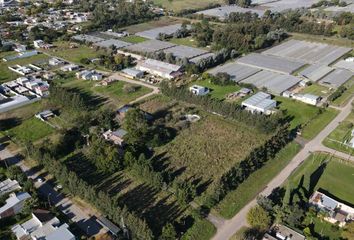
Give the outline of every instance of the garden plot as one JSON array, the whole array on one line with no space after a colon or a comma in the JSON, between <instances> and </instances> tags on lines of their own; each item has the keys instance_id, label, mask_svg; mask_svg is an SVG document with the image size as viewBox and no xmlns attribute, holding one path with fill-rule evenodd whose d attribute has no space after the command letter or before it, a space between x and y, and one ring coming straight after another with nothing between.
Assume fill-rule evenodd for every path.
<instances>
[{"instance_id":1,"label":"garden plot","mask_svg":"<svg viewBox=\"0 0 354 240\"><path fill-rule=\"evenodd\" d=\"M241 81L243 83L251 84L255 86L259 89L265 88L271 92L272 94L279 95L297 85L297 84L302 80L298 78L290 75L285 75L277 73L264 70L263 70Z\"/></svg>"},{"instance_id":2,"label":"garden plot","mask_svg":"<svg viewBox=\"0 0 354 240\"><path fill-rule=\"evenodd\" d=\"M328 85L332 87L337 88L348 81L349 80L354 76L354 73L344 69L337 69L335 70L320 80L320 84L321 83L325 85Z\"/></svg>"},{"instance_id":3,"label":"garden plot","mask_svg":"<svg viewBox=\"0 0 354 240\"><path fill-rule=\"evenodd\" d=\"M156 52L169 48L176 46L176 45L171 43L157 40L149 40L137 44L131 45L125 48L126 49L129 51L135 52L150 53Z\"/></svg>"},{"instance_id":4,"label":"garden plot","mask_svg":"<svg viewBox=\"0 0 354 240\"><path fill-rule=\"evenodd\" d=\"M170 53L177 58L182 59L186 58L189 59L202 55L208 53L208 51L200 49L187 46L178 45L173 47L165 49L164 52L166 53Z\"/></svg>"},{"instance_id":5,"label":"garden plot","mask_svg":"<svg viewBox=\"0 0 354 240\"><path fill-rule=\"evenodd\" d=\"M140 32L137 32L135 35L146 38L151 39L157 39L160 33L166 34L167 35L171 35L178 31L180 29L181 29L182 24L176 24L172 25L155 28L148 30Z\"/></svg>"},{"instance_id":6,"label":"garden plot","mask_svg":"<svg viewBox=\"0 0 354 240\"><path fill-rule=\"evenodd\" d=\"M328 65L332 63L344 55L352 50L351 48L342 47L338 46L304 41L295 40L291 40L286 42L263 52L262 54L276 56L285 58L293 60L299 60L308 63L319 63L323 65Z\"/></svg>"},{"instance_id":7,"label":"garden plot","mask_svg":"<svg viewBox=\"0 0 354 240\"><path fill-rule=\"evenodd\" d=\"M313 65L312 65L300 72L299 75L304 77L314 82L316 82L334 70L334 69L328 66L324 65L315 64Z\"/></svg>"},{"instance_id":8,"label":"garden plot","mask_svg":"<svg viewBox=\"0 0 354 240\"><path fill-rule=\"evenodd\" d=\"M111 48L109 47L113 46L118 49L121 48L123 48L131 45L131 43L129 43L122 41L113 39L109 39L109 40L102 41L94 44L96 46L104 48Z\"/></svg>"},{"instance_id":9,"label":"garden plot","mask_svg":"<svg viewBox=\"0 0 354 240\"><path fill-rule=\"evenodd\" d=\"M231 79L236 82L239 82L261 71L261 69L256 68L239 64L235 62L234 62L219 66L207 72L215 76L218 73L225 73L229 74Z\"/></svg>"},{"instance_id":10,"label":"garden plot","mask_svg":"<svg viewBox=\"0 0 354 240\"><path fill-rule=\"evenodd\" d=\"M248 55L237 60L238 63L253 67L259 68L272 71L281 73L290 74L294 72L300 68L305 65L305 63L301 61L297 60L290 60L275 56L270 56L254 53Z\"/></svg>"}]
</instances>

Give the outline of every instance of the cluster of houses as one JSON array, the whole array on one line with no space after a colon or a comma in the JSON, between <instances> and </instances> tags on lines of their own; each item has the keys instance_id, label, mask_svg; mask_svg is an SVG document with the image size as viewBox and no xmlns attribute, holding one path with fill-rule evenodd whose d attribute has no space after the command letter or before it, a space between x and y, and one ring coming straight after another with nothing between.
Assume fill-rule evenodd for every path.
<instances>
[{"instance_id":1,"label":"cluster of houses","mask_svg":"<svg viewBox=\"0 0 354 240\"><path fill-rule=\"evenodd\" d=\"M311 197L309 202L311 206L315 207L318 211L325 213L325 217L324 219L329 222L334 224L338 224L341 227L345 226L346 222L354 221L354 208L351 207L330 197L323 193L319 191L316 191Z\"/></svg>"},{"instance_id":2,"label":"cluster of houses","mask_svg":"<svg viewBox=\"0 0 354 240\"><path fill-rule=\"evenodd\" d=\"M0 113L4 112L26 105L34 102L39 100L43 97L47 97L49 94L49 86L48 82L41 79L36 78L32 77L20 77L15 80L1 84L0 87Z\"/></svg>"}]
</instances>

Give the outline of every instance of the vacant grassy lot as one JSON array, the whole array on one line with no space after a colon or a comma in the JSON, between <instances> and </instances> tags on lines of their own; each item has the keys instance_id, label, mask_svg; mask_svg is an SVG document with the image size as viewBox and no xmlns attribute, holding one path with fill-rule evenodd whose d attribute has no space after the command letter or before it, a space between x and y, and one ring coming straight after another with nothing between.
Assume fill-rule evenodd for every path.
<instances>
[{"instance_id":1,"label":"vacant grassy lot","mask_svg":"<svg viewBox=\"0 0 354 240\"><path fill-rule=\"evenodd\" d=\"M8 69L9 66L16 65L16 64L23 65L32 63L33 64L40 64L49 59L49 57L43 54L38 54L38 55L26 58L20 59L15 60L7 62L4 62L1 60L0 65L0 83L1 83L13 80L20 76L14 72ZM4 53L0 53L0 60L5 56L14 55L18 53L12 52L6 52Z\"/></svg>"},{"instance_id":2,"label":"vacant grassy lot","mask_svg":"<svg viewBox=\"0 0 354 240\"><path fill-rule=\"evenodd\" d=\"M56 47L46 51L50 54L67 60L74 63L81 64L80 61L82 58L97 58L99 55L104 53L104 50L100 50L96 51L97 50L93 47L89 47L85 45L80 45L79 44L77 48L70 48L70 42L60 41L62 42L55 42L54 44L55 46Z\"/></svg>"},{"instance_id":3,"label":"vacant grassy lot","mask_svg":"<svg viewBox=\"0 0 354 240\"><path fill-rule=\"evenodd\" d=\"M352 137L351 136L351 131L353 130L354 120L354 113L351 113L344 121L340 123L338 127L322 142L326 146L336 150L350 154L352 154L354 149L344 144L345 143L350 141Z\"/></svg>"},{"instance_id":4,"label":"vacant grassy lot","mask_svg":"<svg viewBox=\"0 0 354 240\"><path fill-rule=\"evenodd\" d=\"M300 92L304 94L306 93L313 94L319 96L325 97L331 94L332 91L331 91L326 87L315 83L311 85L304 88L304 89Z\"/></svg>"},{"instance_id":5,"label":"vacant grassy lot","mask_svg":"<svg viewBox=\"0 0 354 240\"><path fill-rule=\"evenodd\" d=\"M54 132L54 129L47 124L34 117L33 117L24 121L19 125L11 129L6 132L10 137L14 139L14 141L27 142L33 142L45 137L49 135Z\"/></svg>"},{"instance_id":6,"label":"vacant grassy lot","mask_svg":"<svg viewBox=\"0 0 354 240\"><path fill-rule=\"evenodd\" d=\"M308 192L308 199L312 194L313 192L319 189L326 192L339 200L347 202L354 205L354 196L352 190L352 184L354 180L354 166L353 164L339 159L326 154L314 154L307 159L288 179L290 185L292 189L296 189L301 184ZM328 162L326 166L321 170L319 169L323 162Z\"/></svg>"},{"instance_id":7,"label":"vacant grassy lot","mask_svg":"<svg viewBox=\"0 0 354 240\"><path fill-rule=\"evenodd\" d=\"M292 118L291 123L291 127L294 128L298 126L302 126L303 130L302 131L302 136L307 139L311 139L317 135L339 112L331 108L323 109L290 99L281 97L274 98L278 101L279 107L282 110L286 110L287 114Z\"/></svg>"},{"instance_id":8,"label":"vacant grassy lot","mask_svg":"<svg viewBox=\"0 0 354 240\"><path fill-rule=\"evenodd\" d=\"M120 40L131 43L138 43L146 41L147 39L143 37L132 35L126 37L120 38Z\"/></svg>"},{"instance_id":9,"label":"vacant grassy lot","mask_svg":"<svg viewBox=\"0 0 354 240\"><path fill-rule=\"evenodd\" d=\"M307 41L318 42L335 45L337 45L349 47L354 47L354 42L351 40L345 38L331 37L326 37L318 35L305 34L301 33L291 33L291 38L299 40L303 40Z\"/></svg>"},{"instance_id":10,"label":"vacant grassy lot","mask_svg":"<svg viewBox=\"0 0 354 240\"><path fill-rule=\"evenodd\" d=\"M198 42L194 39L191 37L187 37L185 38L172 38L168 41L170 42L178 45L183 45L192 47L196 47L197 49L198 45Z\"/></svg>"},{"instance_id":11,"label":"vacant grassy lot","mask_svg":"<svg viewBox=\"0 0 354 240\"><path fill-rule=\"evenodd\" d=\"M296 143L292 142L280 151L275 158L269 161L260 169L255 172L249 176L247 180L240 185L237 189L231 192L216 206L214 210L227 219L231 218L239 211L250 201L263 189L264 189L268 182L272 180L291 160L298 152L300 150L300 146Z\"/></svg>"},{"instance_id":12,"label":"vacant grassy lot","mask_svg":"<svg viewBox=\"0 0 354 240\"><path fill-rule=\"evenodd\" d=\"M202 80L204 81L199 81L193 82L190 86L195 84L198 85L206 87L210 89L210 94L212 98L220 99L221 100L225 99L226 95L233 92L237 91L241 88L239 86L235 84L235 85L222 86L211 83L209 80Z\"/></svg>"},{"instance_id":13,"label":"vacant grassy lot","mask_svg":"<svg viewBox=\"0 0 354 240\"><path fill-rule=\"evenodd\" d=\"M152 21L146 22L139 24L129 26L122 29L120 29L128 32L131 34L135 34L135 33L143 31L152 29L154 28L166 26L174 24L181 23L182 21L180 20L167 17L161 17L160 19Z\"/></svg>"},{"instance_id":14,"label":"vacant grassy lot","mask_svg":"<svg viewBox=\"0 0 354 240\"><path fill-rule=\"evenodd\" d=\"M153 2L157 5L169 10L177 12L182 10L185 9L199 9L204 8L211 4L215 4L218 3L220 4L225 3L221 0L201 0L197 1L193 0L153 0Z\"/></svg>"},{"instance_id":15,"label":"vacant grassy lot","mask_svg":"<svg viewBox=\"0 0 354 240\"><path fill-rule=\"evenodd\" d=\"M144 87L119 81L115 82L108 86L94 86L96 82L92 81L82 80L77 79L63 84L64 87L68 87L72 89L75 89L85 94L96 102L95 99L100 101L98 102L108 101L116 105L126 104L133 100L150 92L151 89ZM126 87L124 86L136 89L132 92L125 92L123 89Z\"/></svg>"},{"instance_id":16,"label":"vacant grassy lot","mask_svg":"<svg viewBox=\"0 0 354 240\"><path fill-rule=\"evenodd\" d=\"M266 140L267 136L258 132L251 127L243 124L222 119L216 116L205 115L199 122L192 124L189 128L182 130L176 138L169 143L156 149L156 158L160 158L171 170L179 172L181 179L187 179L191 178L200 180L199 183L207 185L212 184L214 180L219 179L223 173L231 168L236 163L243 160L254 148L260 145Z\"/></svg>"}]
</instances>

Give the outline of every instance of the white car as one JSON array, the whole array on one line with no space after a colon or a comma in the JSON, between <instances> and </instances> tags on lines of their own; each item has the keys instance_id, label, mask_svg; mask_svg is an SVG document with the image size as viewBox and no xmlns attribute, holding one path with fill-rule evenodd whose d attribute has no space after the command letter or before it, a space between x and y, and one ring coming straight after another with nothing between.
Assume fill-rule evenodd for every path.
<instances>
[{"instance_id":1,"label":"white car","mask_svg":"<svg viewBox=\"0 0 354 240\"><path fill-rule=\"evenodd\" d=\"M56 191L61 190L63 188L62 185L59 184L55 186L54 189Z\"/></svg>"},{"instance_id":2,"label":"white car","mask_svg":"<svg viewBox=\"0 0 354 240\"><path fill-rule=\"evenodd\" d=\"M42 183L44 182L44 179L42 178L37 178L37 182Z\"/></svg>"}]
</instances>

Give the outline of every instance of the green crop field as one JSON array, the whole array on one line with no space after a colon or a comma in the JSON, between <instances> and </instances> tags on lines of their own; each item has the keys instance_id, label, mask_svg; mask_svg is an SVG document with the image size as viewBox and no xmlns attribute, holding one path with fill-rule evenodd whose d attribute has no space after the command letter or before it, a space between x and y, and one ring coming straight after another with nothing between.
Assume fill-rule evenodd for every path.
<instances>
[{"instance_id":1,"label":"green crop field","mask_svg":"<svg viewBox=\"0 0 354 240\"><path fill-rule=\"evenodd\" d=\"M275 100L277 99L280 110L285 110L289 116L293 118L291 121L291 127L294 128L297 126L301 125L303 128L302 132L302 136L307 139L311 139L315 137L339 112L335 110L330 108L325 109L321 109L317 107L313 106L291 99L280 97L276 97Z\"/></svg>"},{"instance_id":2,"label":"green crop field","mask_svg":"<svg viewBox=\"0 0 354 240\"><path fill-rule=\"evenodd\" d=\"M323 141L323 144L328 147L334 149L338 151L344 152L349 154L353 154L354 150L354 149L344 144L346 142L350 141L352 137L351 136L351 131L353 130L354 122L354 113L351 113L344 121L340 123L338 127Z\"/></svg>"},{"instance_id":3,"label":"green crop field","mask_svg":"<svg viewBox=\"0 0 354 240\"><path fill-rule=\"evenodd\" d=\"M181 171L180 179L200 178L201 183L209 183L211 187L215 180L219 179L223 174L238 162L242 161L253 149L264 143L268 136L257 131L253 128L237 122L225 120L219 117L212 115L204 115L201 120L193 124L188 128L181 131L172 141L165 145L156 149L156 156L163 158L171 170L177 171Z\"/></svg>"},{"instance_id":4,"label":"green crop field","mask_svg":"<svg viewBox=\"0 0 354 240\"><path fill-rule=\"evenodd\" d=\"M173 38L169 39L169 42L179 45L183 45L187 46L194 47L198 48L198 44L197 40L196 40L191 37L187 37L185 38Z\"/></svg>"},{"instance_id":5,"label":"green crop field","mask_svg":"<svg viewBox=\"0 0 354 240\"><path fill-rule=\"evenodd\" d=\"M210 89L210 93L209 93L212 98L220 99L221 100L225 99L226 95L233 92L238 91L241 87L235 84L235 85L222 86L211 83L209 80L203 80L201 81L197 81L190 84L190 86L195 84L198 85L206 87Z\"/></svg>"},{"instance_id":6,"label":"green crop field","mask_svg":"<svg viewBox=\"0 0 354 240\"><path fill-rule=\"evenodd\" d=\"M226 197L213 209L225 218L230 219L239 211L261 191L268 183L270 181L283 169L300 150L300 145L294 142L289 144L278 153L275 158L270 160L260 169L251 174L243 183L239 185L237 189L227 194Z\"/></svg>"},{"instance_id":7,"label":"green crop field","mask_svg":"<svg viewBox=\"0 0 354 240\"><path fill-rule=\"evenodd\" d=\"M193 0L152 0L155 4L164 8L170 10L177 12L186 9L199 9L204 8L211 4L215 4L218 3L220 4L225 3L221 0L201 0L197 1Z\"/></svg>"},{"instance_id":8,"label":"green crop field","mask_svg":"<svg viewBox=\"0 0 354 240\"><path fill-rule=\"evenodd\" d=\"M47 60L49 59L49 57L43 54L39 54L34 56L21 59L18 59L6 62L1 61L0 66L0 83L1 83L13 80L21 76L14 72L7 68L10 66L18 64L20 65L33 64L37 64L42 63ZM4 58L3 57L17 54L14 52L6 52L4 53L0 53L0 59Z\"/></svg>"}]
</instances>

